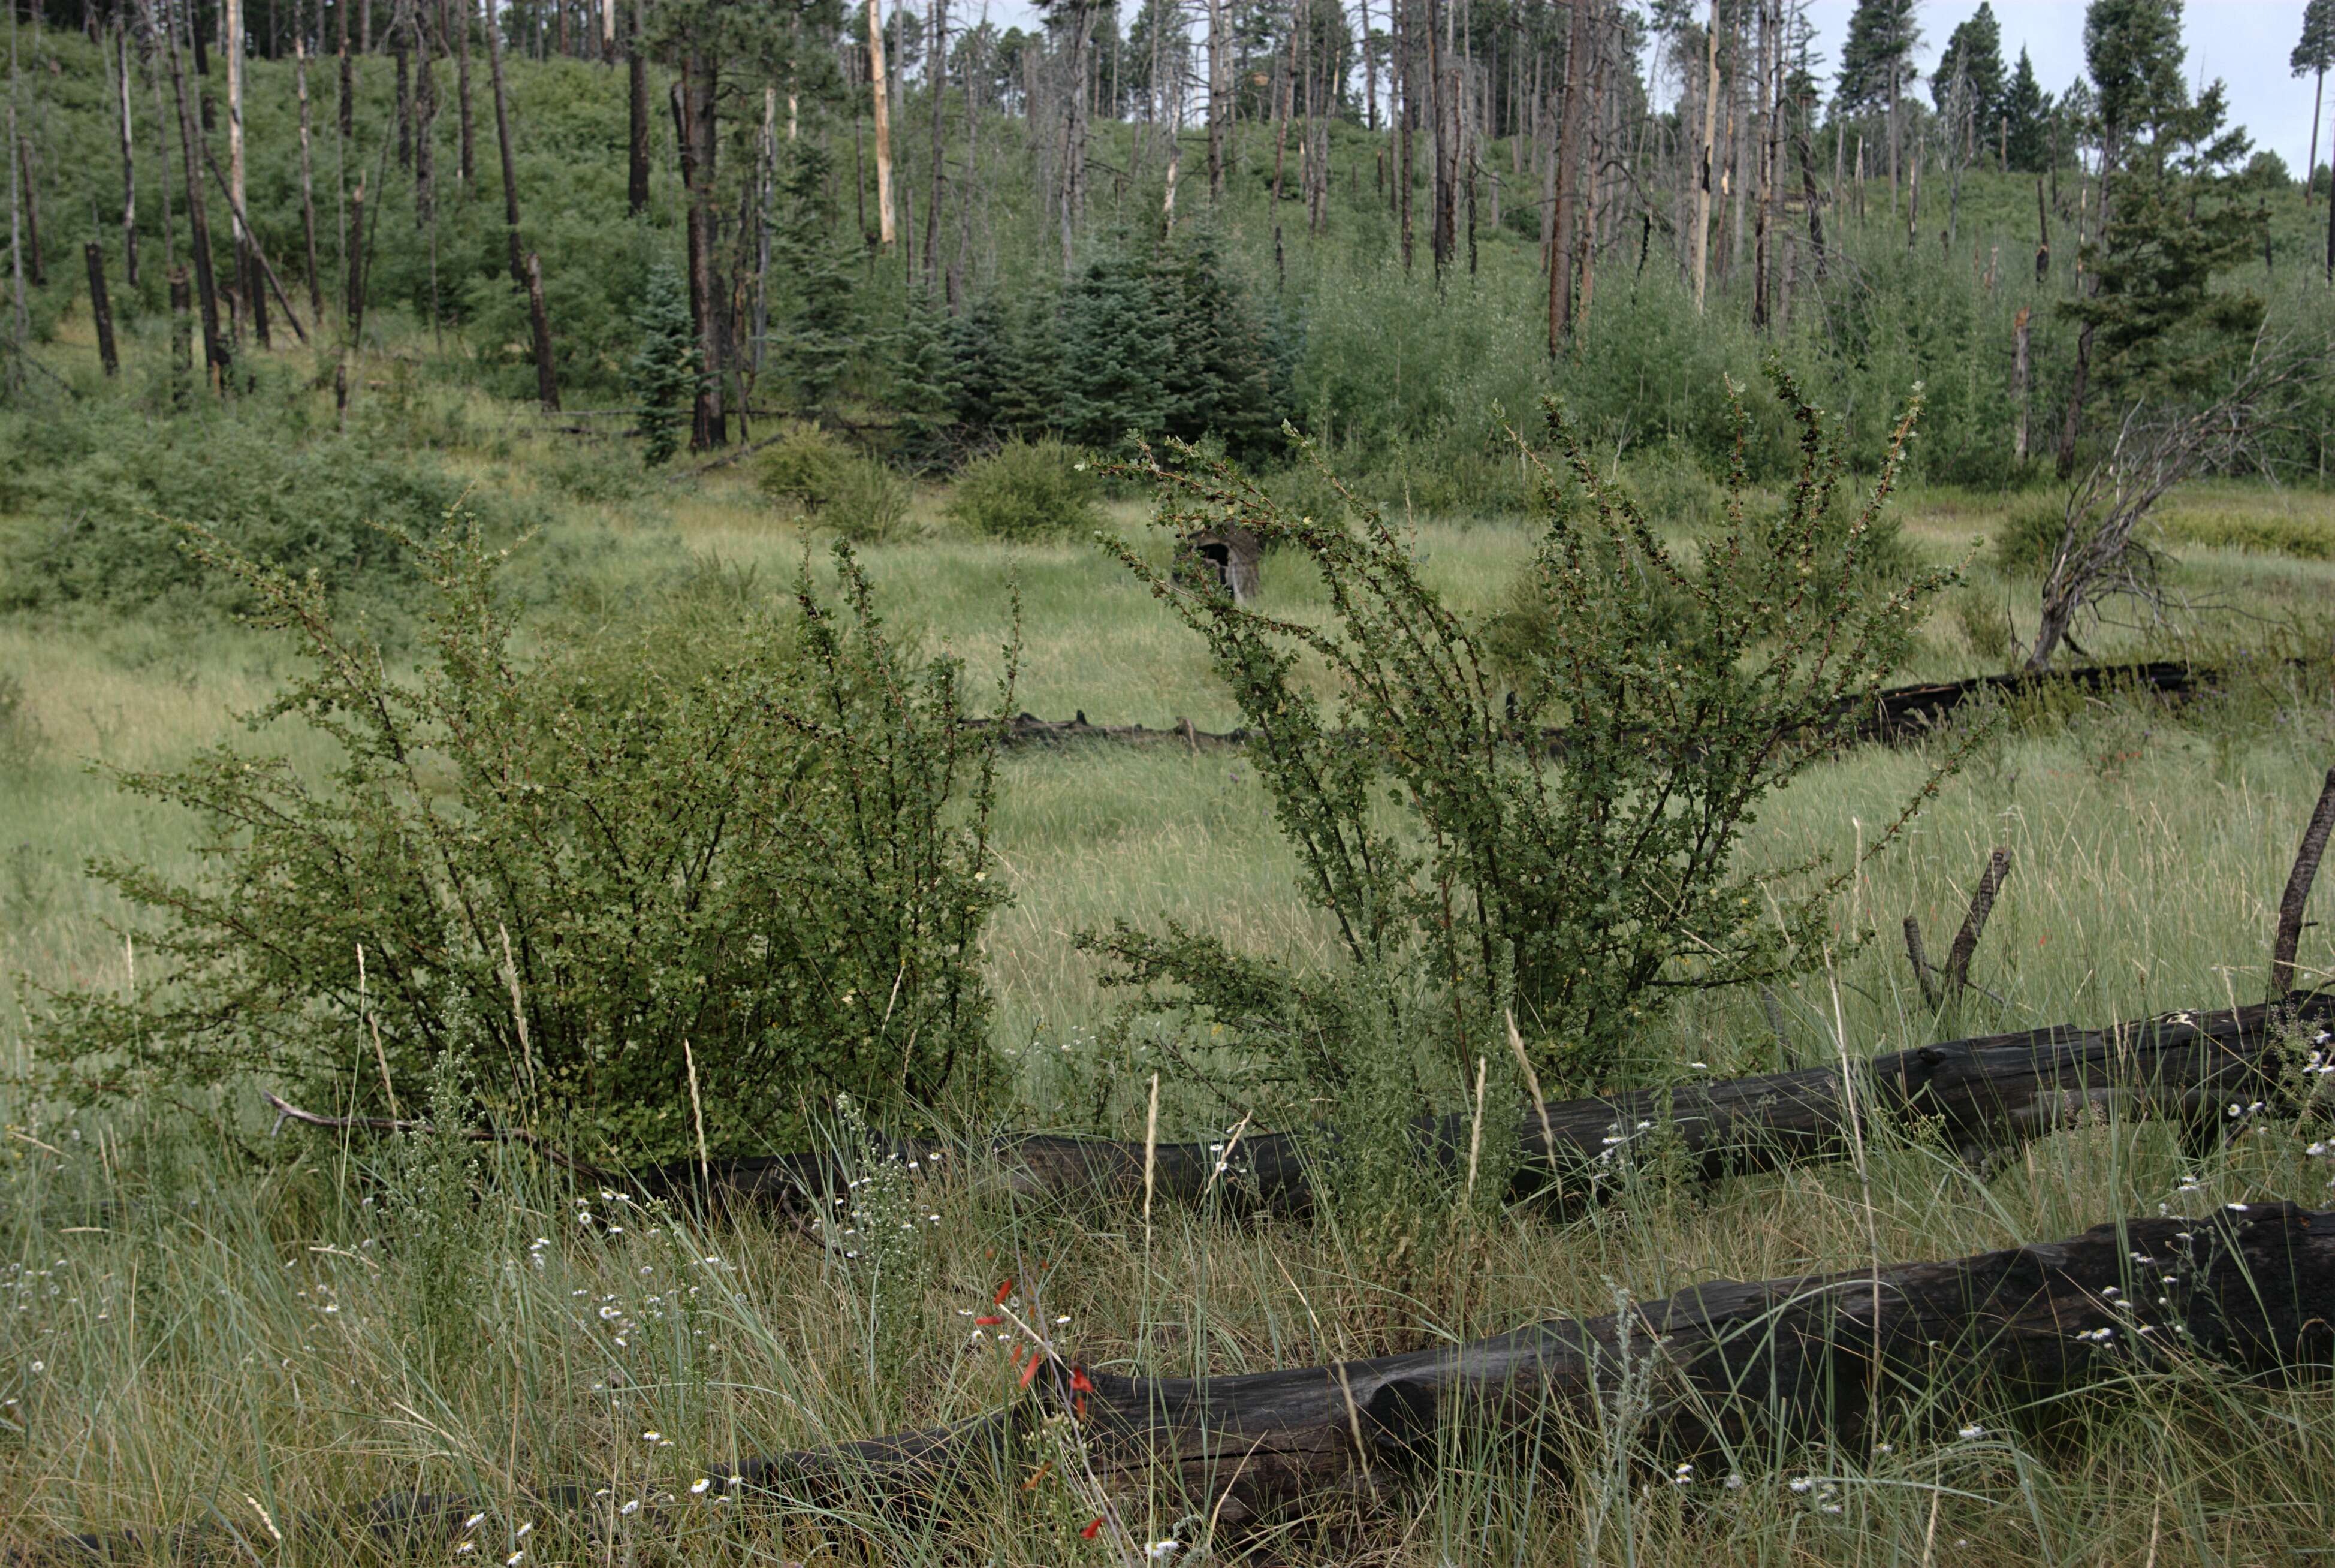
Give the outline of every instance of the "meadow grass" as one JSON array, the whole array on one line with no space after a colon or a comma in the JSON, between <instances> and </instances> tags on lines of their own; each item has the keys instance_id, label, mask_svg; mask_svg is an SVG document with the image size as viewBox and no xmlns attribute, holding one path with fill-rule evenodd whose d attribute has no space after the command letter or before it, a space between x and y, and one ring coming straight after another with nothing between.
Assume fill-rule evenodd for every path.
<instances>
[{"instance_id":1,"label":"meadow grass","mask_svg":"<svg viewBox=\"0 0 2335 1568\"><path fill-rule=\"evenodd\" d=\"M1012 1478L946 1516L777 1515L706 1500L735 1458L973 1415L1004 1397L1005 1348L967 1324L1008 1276L1076 1354L1109 1370L1196 1374L1295 1365L1456 1340L1727 1277L1751 1279L2060 1237L2112 1216L2275 1196L2324 1205L2330 1165L2293 1128L2267 1124L2194 1159L2159 1126L2087 1123L1974 1171L1912 1129L1879 1129L1866 1187L1846 1164L1687 1185L1651 1167L1594 1212L1438 1217L1399 1266L1339 1224L1160 1212L1148 1239L1127 1208L1009 1198L969 1142L970 1179L920 1185L906 1337L870 1331L881 1285L766 1215L697 1223L580 1191L514 1151L265 1129L244 1093L88 1113L10 1102L0 1176L0 1545L77 1529L228 1524L265 1561L345 1560L351 1549L273 1531L416 1488L479 1497L478 1558L1058 1563L1107 1560L1067 1493ZM1839 896L1831 963L1780 996L1781 1040L1756 995L1695 997L1647 1027L1633 1066L1655 1079L1763 1071L1964 1033L2258 998L2277 892L2335 736L2323 676L2273 668L2187 711L2115 698L2003 726L1978 747L1895 850L1862 866ZM1439 1462L1381 1497L1327 1502L1256 1545L1271 1562L2247 1563L2325 1551L2335 1433L2324 1388L2234 1387L2208 1368L2179 1367L2049 1408L2003 1392L1875 1447L1743 1454L1739 1491L1713 1476L1680 1487L1610 1465L1610 1430L1555 1434L1579 1464L1545 1473L1447 1433ZM1111 919L1186 921L1259 953L1329 956L1253 771L1235 755L1092 748L1009 759L994 845L1014 897L988 935L999 1043L1014 1068L1003 1122L1140 1135L1145 1089L1104 1036L1112 1001L1072 938ZM195 868L191 826L83 768L166 764L221 736L284 678L282 647L246 631L29 618L0 624L0 669L22 682L26 740L0 767L0 965L40 985L130 985L135 959L110 896L78 874L91 853ZM1020 589L1026 647L1018 705L1051 716L1224 727L1235 720L1195 642L1090 544L1010 549L949 531L928 493L915 512L928 537L863 551L888 615L986 682L999 667L1007 585ZM566 613L635 615L689 555L717 558L781 598L812 538L777 517L734 469L609 501L560 494L522 421L451 458L481 484L526 483L553 515L620 537ZM1747 851L1774 864L1850 856L1898 811L1943 753L1942 743L1831 758L1765 808ZM1924 1008L1894 936L1911 913L1943 950L1991 847L2017 857L1972 973L1991 994ZM1435 586L1467 609L1496 605L1533 548L1516 520L1409 519ZM2272 618L2322 600L2335 567L2255 551L2181 545L2182 582ZM1924 491L1904 503L1906 537L1928 558L1958 559L2000 519L1989 498ZM564 1479L604 1490L595 1531L528 1505L528 1488ZM1925 631L1917 673L1967 673L1977 656L1952 615ZM1163 1137L1222 1136L1233 1116L1191 1091L1168 1096ZM2200 506L2328 516L2327 502L2225 489ZM1284 561L1266 562L1267 604L1300 616L1320 609ZM1193 1500L1160 1495L1137 1519L1164 1537ZM11 1010L0 1038L21 1068L38 1031ZM2024 606L2029 588L1981 571L1969 589ZM2302 950L2306 980L2335 969L2323 929ZM237 740L325 761L280 729ZM447 1548L390 1545L391 1561L444 1561ZM1143 508L1118 503L1111 526L1139 531ZM2128 634L2096 652L2164 646Z\"/></svg>"}]
</instances>

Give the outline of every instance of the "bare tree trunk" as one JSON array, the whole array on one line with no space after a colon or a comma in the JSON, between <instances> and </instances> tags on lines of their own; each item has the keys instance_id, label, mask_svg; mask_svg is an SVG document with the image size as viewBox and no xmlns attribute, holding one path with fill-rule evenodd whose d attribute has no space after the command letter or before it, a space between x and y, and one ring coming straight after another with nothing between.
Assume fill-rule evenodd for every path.
<instances>
[{"instance_id":1,"label":"bare tree trunk","mask_svg":"<svg viewBox=\"0 0 2335 1568\"><path fill-rule=\"evenodd\" d=\"M644 0L633 0L627 42L628 107L628 212L636 218L645 211L651 199L651 132L647 62L643 34L643 11Z\"/></svg>"},{"instance_id":2,"label":"bare tree trunk","mask_svg":"<svg viewBox=\"0 0 2335 1568\"><path fill-rule=\"evenodd\" d=\"M305 38L295 30L296 84L299 115L299 160L305 259L312 315L318 323L320 334L324 329L324 321L313 185L311 105L307 83L307 55Z\"/></svg>"},{"instance_id":3,"label":"bare tree trunk","mask_svg":"<svg viewBox=\"0 0 2335 1568\"><path fill-rule=\"evenodd\" d=\"M530 251L525 257L528 297L538 382L539 405L547 411L557 411L561 408L538 256Z\"/></svg>"},{"instance_id":4,"label":"bare tree trunk","mask_svg":"<svg viewBox=\"0 0 2335 1568\"><path fill-rule=\"evenodd\" d=\"M1585 115L1584 72L1588 31L1592 24L1592 0L1571 0L1555 170L1555 214L1548 262L1548 346L1551 358L1557 356L1571 329L1574 305L1573 255L1580 179L1580 162Z\"/></svg>"},{"instance_id":5,"label":"bare tree trunk","mask_svg":"<svg viewBox=\"0 0 2335 1568\"><path fill-rule=\"evenodd\" d=\"M896 226L892 184L893 174L887 66L880 0L867 0L868 63L877 174L878 243L887 249L896 242Z\"/></svg>"},{"instance_id":6,"label":"bare tree trunk","mask_svg":"<svg viewBox=\"0 0 2335 1568\"><path fill-rule=\"evenodd\" d=\"M1228 73L1224 0L1207 0L1208 31L1206 52L1209 83L1207 140L1209 198L1212 204L1220 202L1225 189L1226 118L1228 109Z\"/></svg>"},{"instance_id":7,"label":"bare tree trunk","mask_svg":"<svg viewBox=\"0 0 2335 1568\"><path fill-rule=\"evenodd\" d=\"M476 188L473 113L470 83L470 39L474 20L471 0L455 0L457 86L459 129L459 177L465 194Z\"/></svg>"},{"instance_id":8,"label":"bare tree trunk","mask_svg":"<svg viewBox=\"0 0 2335 1568\"><path fill-rule=\"evenodd\" d=\"M206 373L222 393L230 389L231 353L220 331L218 294L212 267L210 238L206 203L202 194L197 149L199 138L188 97L175 26L170 30L170 68L178 110L184 176L182 189L186 197L198 296L204 340Z\"/></svg>"},{"instance_id":9,"label":"bare tree trunk","mask_svg":"<svg viewBox=\"0 0 2335 1568\"><path fill-rule=\"evenodd\" d=\"M1782 109L1780 14L1772 13L1768 0L1761 0L1758 14L1759 48L1763 124L1758 165L1758 188L1754 228L1752 323L1762 331L1770 326L1772 219L1778 165L1778 132Z\"/></svg>"},{"instance_id":10,"label":"bare tree trunk","mask_svg":"<svg viewBox=\"0 0 2335 1568\"><path fill-rule=\"evenodd\" d=\"M1690 262L1693 303L1699 315L1705 308L1709 253L1709 228L1715 171L1713 166L1720 82L1718 58L1719 0L1711 0L1706 36L1706 78L1700 158L1693 200L1693 218L1690 239Z\"/></svg>"},{"instance_id":11,"label":"bare tree trunk","mask_svg":"<svg viewBox=\"0 0 2335 1568\"><path fill-rule=\"evenodd\" d=\"M129 26L126 17L120 21L117 28L120 97L120 131L123 183L122 230L126 284L134 290L140 282L139 252L137 239L137 199L132 115Z\"/></svg>"},{"instance_id":12,"label":"bare tree trunk","mask_svg":"<svg viewBox=\"0 0 2335 1568\"><path fill-rule=\"evenodd\" d=\"M684 56L681 79L673 84L673 98L682 175L687 199L687 256L693 320L700 348L702 373L693 409L693 450L702 450L727 444L722 390L724 365L713 254L715 240L712 201L717 131L714 119L717 89L712 61L693 48Z\"/></svg>"},{"instance_id":13,"label":"bare tree trunk","mask_svg":"<svg viewBox=\"0 0 2335 1568\"><path fill-rule=\"evenodd\" d=\"M944 110L945 82L946 0L932 0L925 73L930 98L931 136L931 164L928 208L925 215L923 264L928 287L937 284L939 276L939 231L943 218L945 186L945 129Z\"/></svg>"},{"instance_id":14,"label":"bare tree trunk","mask_svg":"<svg viewBox=\"0 0 2335 1568\"><path fill-rule=\"evenodd\" d=\"M490 13L487 30L491 94L494 104L506 221L507 266L514 286L523 290L528 286L520 237L520 222L500 32Z\"/></svg>"},{"instance_id":15,"label":"bare tree trunk","mask_svg":"<svg viewBox=\"0 0 2335 1568\"><path fill-rule=\"evenodd\" d=\"M1396 34L1395 41L1400 98L1396 109L1399 155L1395 183L1399 193L1401 256L1406 276L1412 271L1414 251L1413 198L1416 68L1414 61L1417 0L1393 0Z\"/></svg>"},{"instance_id":16,"label":"bare tree trunk","mask_svg":"<svg viewBox=\"0 0 2335 1568\"><path fill-rule=\"evenodd\" d=\"M102 248L95 240L85 243L84 251L90 291L91 314L103 374L111 379L118 374L119 367L112 318L105 279Z\"/></svg>"},{"instance_id":17,"label":"bare tree trunk","mask_svg":"<svg viewBox=\"0 0 2335 1568\"><path fill-rule=\"evenodd\" d=\"M2014 462L2022 469L2028 460L2030 439L2029 362L2030 315L2029 307L2021 305L2014 318L2014 353L2012 370L2012 396L2015 411Z\"/></svg>"}]
</instances>

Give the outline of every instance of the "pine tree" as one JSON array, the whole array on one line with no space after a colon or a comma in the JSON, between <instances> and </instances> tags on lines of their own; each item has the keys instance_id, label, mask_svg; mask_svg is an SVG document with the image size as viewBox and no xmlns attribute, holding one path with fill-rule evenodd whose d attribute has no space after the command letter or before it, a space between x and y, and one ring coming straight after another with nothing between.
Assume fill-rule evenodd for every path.
<instances>
[{"instance_id":1,"label":"pine tree","mask_svg":"<svg viewBox=\"0 0 2335 1568\"><path fill-rule=\"evenodd\" d=\"M2005 92L2000 24L1989 4L1981 3L1975 13L1955 27L1932 73L1932 96L1941 112L1948 111L1957 76L1966 95L1965 109L1981 140L1994 129L2004 106Z\"/></svg>"},{"instance_id":2,"label":"pine tree","mask_svg":"<svg viewBox=\"0 0 2335 1568\"><path fill-rule=\"evenodd\" d=\"M823 405L841 380L852 334L854 291L843 248L836 239L838 215L828 195L828 160L822 139L806 134L784 146L778 175L778 199L772 214L770 306L765 341L767 361L804 410Z\"/></svg>"},{"instance_id":3,"label":"pine tree","mask_svg":"<svg viewBox=\"0 0 2335 1568\"><path fill-rule=\"evenodd\" d=\"M1833 109L1836 117L1847 118L1889 111L1894 94L1900 94L1918 77L1912 58L1921 35L1915 18L1915 0L1859 0L1850 20Z\"/></svg>"},{"instance_id":4,"label":"pine tree","mask_svg":"<svg viewBox=\"0 0 2335 1568\"><path fill-rule=\"evenodd\" d=\"M2297 78L2308 74L2314 78L2314 102L2311 144L2302 175L2307 205L2318 164L2320 127L2325 73L2335 65L2335 0L2309 0L2304 12L2302 34L2290 59L2291 73Z\"/></svg>"},{"instance_id":5,"label":"pine tree","mask_svg":"<svg viewBox=\"0 0 2335 1568\"><path fill-rule=\"evenodd\" d=\"M2218 80L2192 100L2185 84L2179 0L2094 0L2087 23L2087 52L2098 93L2097 115L2107 163L2105 231L2085 254L2093 293L2059 307L2096 339L2091 373L2100 390L2117 402L2199 395L2240 362L2263 318L2266 305L2252 292L2216 289L2214 277L2248 260L2257 251L2264 214L2233 181L2252 143L2242 131L2226 129L2225 89Z\"/></svg>"},{"instance_id":6,"label":"pine tree","mask_svg":"<svg viewBox=\"0 0 2335 1568\"><path fill-rule=\"evenodd\" d=\"M2024 47L2003 96L2001 117L2007 122L2004 135L2009 168L2020 173L2045 173L2049 169L2052 154L2051 139L2052 98L2039 88L2028 51Z\"/></svg>"},{"instance_id":7,"label":"pine tree","mask_svg":"<svg viewBox=\"0 0 2335 1568\"><path fill-rule=\"evenodd\" d=\"M663 264L652 268L642 302L633 315L642 342L626 372L627 387L638 409L638 426L644 439L644 461L654 468L673 456L702 374L686 292L678 270Z\"/></svg>"}]
</instances>

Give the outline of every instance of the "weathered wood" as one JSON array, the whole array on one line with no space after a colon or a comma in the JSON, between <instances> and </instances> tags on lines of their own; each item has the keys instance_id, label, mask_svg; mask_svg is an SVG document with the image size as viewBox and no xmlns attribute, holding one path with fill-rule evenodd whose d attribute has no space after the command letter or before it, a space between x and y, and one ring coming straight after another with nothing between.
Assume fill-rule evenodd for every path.
<instances>
[{"instance_id":1,"label":"weathered wood","mask_svg":"<svg viewBox=\"0 0 2335 1568\"><path fill-rule=\"evenodd\" d=\"M2335 1017L2335 992L2318 992L2229 1011L2181 1011L2089 1031L2071 1024L1930 1044L1865 1060L1847 1095L1836 1065L1538 1105L1511 1131L1516 1157L1509 1195L1570 1204L1595 1201L1655 1147L1703 1179L1845 1156L1851 1144L1851 1107L1867 1126L1934 1121L1940 1138L1965 1158L2045 1135L2086 1115L2172 1121L2192 1136L2212 1136L2230 1103L2280 1102L2288 1024L2325 1032ZM969 1162L960 1146L903 1138L886 1147L928 1176L945 1177L964 1167L1022 1197L1139 1198L1148 1160L1153 1201L1217 1205L1226 1213L1310 1212L1318 1156L1338 1138L1327 1127L1299 1132L1244 1131L1237 1141L1158 1144L1046 1134L1003 1135ZM662 1164L628 1173L629 1185L644 1197L815 1208L840 1191L849 1176L828 1151ZM1470 1119L1456 1114L1413 1124L1421 1157L1454 1172L1465 1162ZM278 1114L326 1127L392 1131L405 1125L317 1116L266 1097ZM620 1178L518 1135L484 1131L466 1136L525 1142L581 1175L615 1186Z\"/></svg>"},{"instance_id":2,"label":"weathered wood","mask_svg":"<svg viewBox=\"0 0 2335 1568\"><path fill-rule=\"evenodd\" d=\"M2335 822L2335 768L2329 769L2280 902L2270 975L2271 997L2282 998L2291 989L2296 953L2311 887Z\"/></svg>"},{"instance_id":3,"label":"weathered wood","mask_svg":"<svg viewBox=\"0 0 2335 1568\"><path fill-rule=\"evenodd\" d=\"M102 372L109 379L118 374L119 363L113 324L103 266L102 249L93 239L84 245L84 254L90 289L90 307Z\"/></svg>"},{"instance_id":4,"label":"weathered wood","mask_svg":"<svg viewBox=\"0 0 2335 1568\"><path fill-rule=\"evenodd\" d=\"M1942 728L1962 706L1987 695L2016 701L2059 690L2089 694L2127 686L2167 697L2188 696L2212 687L2219 673L2172 660L2151 663L2087 666L2036 673L2020 673L1976 677L1950 682L1926 682L1885 689L1835 715L1831 738L1838 740L1896 742L1917 739ZM1168 729L1091 723L1081 710L1070 721L1046 721L1026 712L1014 715L1006 731L1006 744L1050 744L1078 740L1106 740L1137 744L1189 740L1201 750L1240 749L1253 737L1245 727L1220 732L1186 730L1183 720ZM1542 731L1553 750L1563 747L1562 728Z\"/></svg>"},{"instance_id":5,"label":"weathered wood","mask_svg":"<svg viewBox=\"0 0 2335 1568\"><path fill-rule=\"evenodd\" d=\"M1933 1118L1943 1141L1965 1157L2046 1135L2087 1115L2172 1121L2197 1134L2218 1128L2228 1103L2278 1102L2284 1018L2323 1032L2335 1015L2335 992L2320 992L2234 1011L2180 1011L2092 1031L2067 1025L1924 1045L1860 1062L1854 1095L1843 1095L1839 1068L1828 1066L1545 1104L1528 1114L1513 1131L1517 1159L1510 1195L1545 1195L1561 1203L1594 1200L1657 1144L1705 1179L1845 1155L1850 1144L1849 1111L1901 1126ZM1299 1132L1245 1131L1235 1148L1213 1141L1158 1144L1150 1150L1154 1201L1218 1205L1226 1212L1306 1213L1315 1202L1312 1177L1319 1150L1335 1146L1333 1128ZM1145 1142L1037 1134L1000 1137L986 1147L987 1178L1026 1198L1080 1195L1133 1199L1144 1191ZM822 1198L847 1179L829 1156L805 1154L712 1161L710 1179L720 1201L794 1203ZM1414 1124L1422 1157L1454 1171L1466 1156L1468 1118L1457 1114ZM634 1173L635 1185L647 1194L683 1196L697 1189L698 1163L689 1159ZM935 1176L956 1169L949 1146L904 1139L891 1150Z\"/></svg>"},{"instance_id":6,"label":"weathered wood","mask_svg":"<svg viewBox=\"0 0 2335 1568\"><path fill-rule=\"evenodd\" d=\"M1071 1422L1102 1495L1162 1515L1193 1514L1232 1534L1279 1513L1380 1494L1432 1467L1449 1434L1463 1431L1561 1471L1573 1435L1596 1442L1617 1389L1644 1402L1630 1459L1644 1470L1719 1483L1735 1453L1770 1453L1812 1438L1852 1447L1894 1435L1952 1442L1954 1428L2004 1399L2030 1402L2093 1385L2107 1399L2137 1370L2206 1361L2248 1375L2288 1376L2325 1369L2335 1351L2335 1215L2274 1204L2226 1206L2202 1219L2142 1216L2098 1225L2075 1237L1940 1262L1903 1263L1752 1282L1715 1281L1598 1318L1547 1321L1462 1345L1314 1367L1194 1379L1128 1378L1083 1368L1042 1334L1038 1370L1014 1403L964 1422L713 1466L722 1492L822 1515L932 1509L1059 1460L1062 1446L1040 1432ZM292 1524L287 1534L345 1543L363 1536L405 1547L451 1543L481 1500L409 1494ZM41 1561L226 1555L230 1534L215 1527L171 1535L82 1536L51 1544ZM581 1486L558 1486L528 1498L533 1510L590 1515L596 1504ZM669 1495L653 1497L642 1525L704 1503Z\"/></svg>"},{"instance_id":7,"label":"weathered wood","mask_svg":"<svg viewBox=\"0 0 2335 1568\"><path fill-rule=\"evenodd\" d=\"M1104 1492L1239 1525L1285 1506L1371 1492L1434 1462L1439 1435L1458 1428L1527 1443L1548 1462L1561 1462L1566 1430L1594 1432L1617 1388L1643 1387L1649 1405L1637 1458L1669 1471L1680 1462L1723 1475L1728 1451L1778 1437L1855 1445L1907 1423L1933 1437L1997 1392L2034 1399L2179 1356L2204 1358L2253 1374L2325 1367L2335 1344L2335 1215L2280 1204L2224 1209L2203 1220L2135 1218L2097 1226L2077 1237L1934 1263L1911 1263L1755 1282L1714 1282L1606 1317L1547 1321L1465 1345L1334 1365L1196 1379L1122 1378L1050 1360L1021 1404L967 1423L750 1462L737 1471L747 1486L795 1503L925 1504L964 1477L998 1475L1024 1436L1050 1417L1073 1416Z\"/></svg>"},{"instance_id":8,"label":"weathered wood","mask_svg":"<svg viewBox=\"0 0 2335 1568\"><path fill-rule=\"evenodd\" d=\"M1951 949L1945 971L1945 982L1949 992L1957 992L1968 987L1969 968L1996 897L2012 866L2010 849L1997 847L1991 854L1989 865L1972 895L1964 921Z\"/></svg>"}]
</instances>

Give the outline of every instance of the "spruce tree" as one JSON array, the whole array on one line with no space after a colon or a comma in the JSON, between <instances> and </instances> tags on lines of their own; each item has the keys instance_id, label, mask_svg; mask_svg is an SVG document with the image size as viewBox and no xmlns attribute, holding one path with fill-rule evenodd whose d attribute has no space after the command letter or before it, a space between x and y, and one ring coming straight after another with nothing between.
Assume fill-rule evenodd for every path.
<instances>
[{"instance_id":1,"label":"spruce tree","mask_svg":"<svg viewBox=\"0 0 2335 1568\"><path fill-rule=\"evenodd\" d=\"M2296 78L2311 74L2314 80L2314 102L2311 147L2303 172L2306 205L2314 180L2319 154L2319 136L2325 73L2335 65L2335 0L2310 0L2305 6L2301 35L2290 58L2291 72Z\"/></svg>"},{"instance_id":2,"label":"spruce tree","mask_svg":"<svg viewBox=\"0 0 2335 1568\"><path fill-rule=\"evenodd\" d=\"M824 405L840 382L852 335L854 288L837 235L838 214L828 194L829 160L821 138L807 134L784 145L777 179L778 198L772 213L770 308L765 339L766 361L790 387L798 405L810 411Z\"/></svg>"},{"instance_id":3,"label":"spruce tree","mask_svg":"<svg viewBox=\"0 0 2335 1568\"><path fill-rule=\"evenodd\" d=\"M1901 93L1919 74L1913 64L1914 51L1920 39L1914 0L1859 0L1850 20L1833 109L1836 117L1846 118L1888 111L1894 93Z\"/></svg>"},{"instance_id":4,"label":"spruce tree","mask_svg":"<svg viewBox=\"0 0 2335 1568\"><path fill-rule=\"evenodd\" d=\"M2003 111L2005 92L2000 24L1990 5L1982 3L1974 14L1955 27L1932 73L1933 100L1942 113L1948 111L1957 76L1963 85L1967 111L1981 141L1989 137Z\"/></svg>"},{"instance_id":5,"label":"spruce tree","mask_svg":"<svg viewBox=\"0 0 2335 1568\"><path fill-rule=\"evenodd\" d=\"M2226 129L2225 89L2217 80L2192 100L2185 86L2178 0L2095 0L2087 22L2087 52L2097 90L2097 120L2107 163L2105 230L2085 251L2093 292L2059 307L2094 339L2091 373L2099 390L2117 402L2202 395L2239 363L2263 318L2265 303L2251 291L2217 289L2215 277L2249 259L2257 250L2264 215L2233 181L2251 144L2243 131Z\"/></svg>"},{"instance_id":6,"label":"spruce tree","mask_svg":"<svg viewBox=\"0 0 2335 1568\"><path fill-rule=\"evenodd\" d=\"M641 344L627 370L626 385L638 409L638 427L644 440L644 461L652 467L663 464L673 455L702 377L700 360L685 289L678 270L662 263L651 270L643 299L633 316Z\"/></svg>"},{"instance_id":7,"label":"spruce tree","mask_svg":"<svg viewBox=\"0 0 2335 1568\"><path fill-rule=\"evenodd\" d=\"M2051 132L2052 98L2039 88L2028 51L2023 47L2003 98L2001 115L2007 123L2004 137L2009 169L2020 173L2045 173L2049 169L2052 155Z\"/></svg>"}]
</instances>

